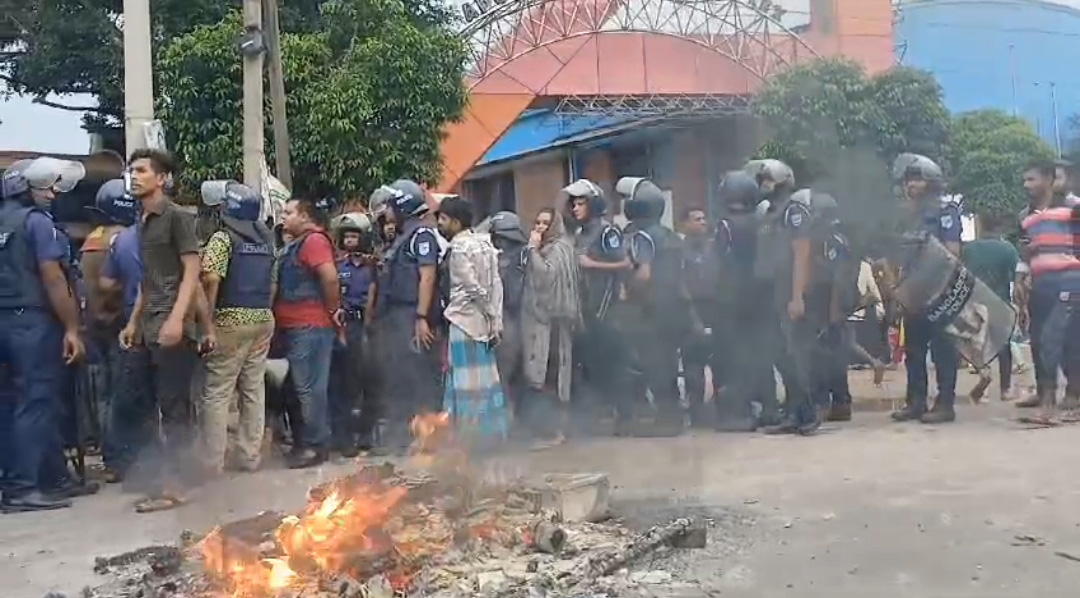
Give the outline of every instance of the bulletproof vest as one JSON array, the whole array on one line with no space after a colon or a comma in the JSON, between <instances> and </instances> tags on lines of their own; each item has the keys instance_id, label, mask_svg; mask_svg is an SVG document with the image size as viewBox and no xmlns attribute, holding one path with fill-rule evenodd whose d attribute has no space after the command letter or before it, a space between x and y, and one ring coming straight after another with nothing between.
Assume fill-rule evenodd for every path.
<instances>
[{"instance_id":1,"label":"bulletproof vest","mask_svg":"<svg viewBox=\"0 0 1080 598\"><path fill-rule=\"evenodd\" d=\"M760 218L756 233L757 240L755 253L754 270L755 278L761 281L775 281L786 273L790 280L790 271L792 266L791 241L783 226L784 214L790 202L786 202L769 211Z\"/></svg>"},{"instance_id":2,"label":"bulletproof vest","mask_svg":"<svg viewBox=\"0 0 1080 598\"><path fill-rule=\"evenodd\" d=\"M14 202L6 201L0 206L0 309L44 308L48 306L47 295L38 270L35 257L26 234L26 220L31 212L40 211L39 208L22 206Z\"/></svg>"},{"instance_id":3,"label":"bulletproof vest","mask_svg":"<svg viewBox=\"0 0 1080 598\"><path fill-rule=\"evenodd\" d=\"M88 282L86 289L87 311L92 320L103 323L112 323L121 315L122 307L119 296L114 293L107 296L101 292L99 282L101 273L108 254L108 250L113 239L124 227L120 225L104 225L97 228L87 237L82 246L80 264L83 275Z\"/></svg>"},{"instance_id":4,"label":"bulletproof vest","mask_svg":"<svg viewBox=\"0 0 1080 598\"><path fill-rule=\"evenodd\" d=\"M230 238L231 252L227 276L217 302L218 308L240 308L269 309L272 303L271 293L274 259L272 234L262 222L241 221L224 215L222 222Z\"/></svg>"},{"instance_id":5,"label":"bulletproof vest","mask_svg":"<svg viewBox=\"0 0 1080 598\"><path fill-rule=\"evenodd\" d=\"M278 296L280 300L287 302L314 301L322 301L322 294L317 274L306 267L299 261L299 252L304 242L313 234L326 235L320 231L310 231L305 233L286 246L279 267L279 287Z\"/></svg>"},{"instance_id":6,"label":"bulletproof vest","mask_svg":"<svg viewBox=\"0 0 1080 598\"><path fill-rule=\"evenodd\" d=\"M416 305L419 300L419 289L420 271L416 256L415 237L421 229L428 228L418 219L413 219L406 222L389 250L385 266L385 297L388 304ZM438 246L428 249L432 251L439 251Z\"/></svg>"},{"instance_id":7,"label":"bulletproof vest","mask_svg":"<svg viewBox=\"0 0 1080 598\"><path fill-rule=\"evenodd\" d=\"M848 240L834 223L821 222L814 227L811 260L810 294L820 296L826 307L836 306L846 316L854 312L858 305L859 295L857 288L858 262L854 260Z\"/></svg>"},{"instance_id":8,"label":"bulletproof vest","mask_svg":"<svg viewBox=\"0 0 1080 598\"><path fill-rule=\"evenodd\" d=\"M760 223L759 218L752 213L732 213L722 217L719 222L715 247L720 264L720 273L721 283L717 297L722 313L732 312L742 313L748 305L758 305L762 297L762 289L771 289L771 279L763 281L755 276Z\"/></svg>"},{"instance_id":9,"label":"bulletproof vest","mask_svg":"<svg viewBox=\"0 0 1080 598\"><path fill-rule=\"evenodd\" d=\"M706 243L700 248L693 247L692 240L688 239L683 242L683 279L690 298L696 301L709 301L714 300L721 284L719 256L714 244Z\"/></svg>"},{"instance_id":10,"label":"bulletproof vest","mask_svg":"<svg viewBox=\"0 0 1080 598\"><path fill-rule=\"evenodd\" d=\"M503 312L514 315L520 311L525 285L525 263L526 247L521 246L499 252L499 264L500 276L503 286Z\"/></svg>"},{"instance_id":11,"label":"bulletproof vest","mask_svg":"<svg viewBox=\"0 0 1080 598\"><path fill-rule=\"evenodd\" d=\"M601 318L605 315L610 304L617 300L619 279L618 273L581 268L581 289L585 314ZM601 236L610 224L600 219L593 219L583 225L581 230L575 240L575 245L578 251L597 261L607 261L609 258L598 251L597 246Z\"/></svg>"},{"instance_id":12,"label":"bulletproof vest","mask_svg":"<svg viewBox=\"0 0 1080 598\"><path fill-rule=\"evenodd\" d=\"M683 268L682 241L675 232L656 221L649 224L634 234L639 238L643 237L652 243L654 250L649 287L641 299L646 306L657 308L676 305L683 296L679 293Z\"/></svg>"},{"instance_id":13,"label":"bulletproof vest","mask_svg":"<svg viewBox=\"0 0 1080 598\"><path fill-rule=\"evenodd\" d=\"M365 264L357 267L352 264L350 257L346 257L338 267L338 276L341 289L341 299L345 308L351 310L360 310L364 309L371 283L374 279L375 274L372 267Z\"/></svg>"}]
</instances>

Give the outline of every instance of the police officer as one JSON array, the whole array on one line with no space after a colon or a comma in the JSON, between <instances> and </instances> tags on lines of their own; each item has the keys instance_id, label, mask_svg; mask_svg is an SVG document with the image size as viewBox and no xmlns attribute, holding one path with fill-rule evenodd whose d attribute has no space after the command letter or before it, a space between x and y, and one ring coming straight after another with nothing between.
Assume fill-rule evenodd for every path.
<instances>
[{"instance_id":1,"label":"police officer","mask_svg":"<svg viewBox=\"0 0 1080 598\"><path fill-rule=\"evenodd\" d=\"M715 243L715 235L709 225L707 212L703 206L691 206L683 210L679 231L683 237L683 281L695 313L702 321L704 335L688 335L682 340L680 352L691 426L697 428L713 427L716 418L706 411L704 399L706 395L705 381L706 367L711 366L715 355L713 335L716 327L716 319L719 314L718 293L720 286L720 262ZM712 371L717 372L717 367L711 367Z\"/></svg>"},{"instance_id":2,"label":"police officer","mask_svg":"<svg viewBox=\"0 0 1080 598\"><path fill-rule=\"evenodd\" d=\"M773 283L774 310L779 323L775 354L776 366L784 380L786 395L784 418L781 423L766 430L770 433L797 433L803 435L813 434L820 424L811 397L811 356L816 335L812 322L807 319L806 298L811 272L811 241L812 217L809 205L809 193L795 195L794 176L789 166L777 160L766 159L749 162L744 170L754 175L767 202L762 222L759 228L755 272L757 279Z\"/></svg>"},{"instance_id":3,"label":"police officer","mask_svg":"<svg viewBox=\"0 0 1080 598\"><path fill-rule=\"evenodd\" d=\"M775 316L773 310L762 306L763 299L773 292L771 281L764 281L754 276L760 214L756 213L762 197L758 182L745 171L732 171L723 178L718 190L719 215L714 246L720 269L720 283L716 291L716 312L713 317L713 358L710 364L714 379L716 415L715 429L724 432L746 432L756 430L759 424L773 425L779 422L773 367L772 350L774 339ZM762 403L761 417L754 417L753 401Z\"/></svg>"},{"instance_id":4,"label":"police officer","mask_svg":"<svg viewBox=\"0 0 1080 598\"><path fill-rule=\"evenodd\" d=\"M621 333L612 319L610 311L620 300L622 276L633 268L624 244L622 232L606 218L606 205L602 190L592 181L579 179L561 190L570 223L577 226L575 242L581 273L582 312L583 326L574 343L574 356L580 359L583 390L588 393L587 404L594 409L600 400L615 410L616 434L623 435L631 432L633 398L629 392L630 357Z\"/></svg>"},{"instance_id":5,"label":"police officer","mask_svg":"<svg viewBox=\"0 0 1080 598\"><path fill-rule=\"evenodd\" d=\"M117 236L126 228L135 224L139 209L138 202L127 193L124 179L114 179L104 183L98 190L92 210L100 224L88 235L81 249L81 267L87 295L85 315L90 358L100 369L104 381L98 394L99 402L97 408L102 439L102 456L107 471L112 472L118 470L116 445L111 429L113 398L117 389L111 384L118 366L112 360L118 355L114 349L120 329L125 325L122 295L107 290L101 285L102 272L108 257L109 248L115 244Z\"/></svg>"},{"instance_id":6,"label":"police officer","mask_svg":"<svg viewBox=\"0 0 1080 598\"><path fill-rule=\"evenodd\" d=\"M642 372L645 385L652 393L657 412L655 432L662 435L676 435L682 432L683 420L678 388L678 349L681 339L702 331L682 282L682 245L677 233L660 223L665 207L664 193L650 180L636 177L625 177L616 182L616 191L624 201L624 213L630 221L629 252L634 271L627 281L628 317L626 324L639 368Z\"/></svg>"},{"instance_id":7,"label":"police officer","mask_svg":"<svg viewBox=\"0 0 1080 598\"><path fill-rule=\"evenodd\" d=\"M525 284L525 270L527 254L527 240L516 213L500 210L475 228L476 232L490 234L492 243L498 251L499 274L503 287L503 331L496 352L500 377L505 394L510 401L519 420L522 414L523 356L521 317Z\"/></svg>"},{"instance_id":8,"label":"police officer","mask_svg":"<svg viewBox=\"0 0 1080 598\"><path fill-rule=\"evenodd\" d=\"M388 376L385 389L388 426L384 440L394 448L407 446L409 439L407 425L414 415L436 409L441 399L437 331L441 318L437 294L437 268L439 260L439 245L435 230L423 219L429 210L424 192L416 182L402 179L387 186L394 192L389 202L397 228L394 240L387 250L379 277L379 294L376 308L380 343L385 356L384 368Z\"/></svg>"},{"instance_id":9,"label":"police officer","mask_svg":"<svg viewBox=\"0 0 1080 598\"><path fill-rule=\"evenodd\" d=\"M203 204L219 210L219 225L204 247L202 258L202 281L208 303L213 312L214 341L221 344L222 351L208 345L204 347L206 372L201 409L206 464L209 471L217 472L226 467L243 471L253 471L259 467L265 427L265 381L266 359L274 329L273 298L274 239L272 231L261 218L262 198L252 188L234 181L205 181L201 187ZM240 414L234 443L229 447L227 431L230 411L235 400Z\"/></svg>"},{"instance_id":10,"label":"police officer","mask_svg":"<svg viewBox=\"0 0 1080 598\"><path fill-rule=\"evenodd\" d=\"M70 191L85 173L80 165L49 158L18 162L6 171L3 178L3 202L0 206L0 377L0 388L10 394L0 401L14 407L6 419L9 429L2 432L7 444L0 449L6 456L6 477L0 509L6 512L49 510L70 506L69 500L61 495L49 495L42 471L51 469L62 449L57 399L63 391L65 364L73 364L83 356L85 349L79 334L79 307L70 277L71 255L67 237L57 229L49 212L56 193Z\"/></svg>"},{"instance_id":11,"label":"police officer","mask_svg":"<svg viewBox=\"0 0 1080 598\"><path fill-rule=\"evenodd\" d=\"M815 404L829 421L847 421L851 419L851 397L848 385L849 350L845 340L847 317L856 310L858 301L857 280L859 263L852 254L850 244L841 227L838 205L833 196L820 192L811 192L810 204L813 217L812 238L812 267L811 280L807 294L807 314L811 323L818 331L811 371Z\"/></svg>"},{"instance_id":12,"label":"police officer","mask_svg":"<svg viewBox=\"0 0 1080 598\"><path fill-rule=\"evenodd\" d=\"M907 377L906 406L891 415L895 421L917 420L926 423L941 423L955 421L954 407L959 356L941 328L933 325L923 312L907 312L903 315L905 359ZM915 245L923 235L936 236L954 255L959 255L962 229L959 210L955 203L941 201L945 183L941 168L926 156L905 153L895 160L893 172L901 186L905 215L903 237ZM926 361L928 350L935 364L938 390L938 396L932 409L927 412L928 375Z\"/></svg>"},{"instance_id":13,"label":"police officer","mask_svg":"<svg viewBox=\"0 0 1080 598\"><path fill-rule=\"evenodd\" d=\"M110 341L110 384L112 395L108 427L105 480L108 484L122 482L141 452L153 442L158 432L153 412L152 391L145 384L147 378L143 373L146 349L141 343L124 350L120 345L117 334ZM142 264L139 249L138 226L136 222L140 208L137 202L130 205L133 221L110 239L106 256L97 284L107 306L114 302L120 306L121 316L119 322L121 327L130 320L137 298L142 275ZM126 215L121 212L130 208L126 201L115 205L107 201L96 206L104 213L112 213L117 220L126 220ZM124 196L131 198L125 183ZM110 192L104 199L116 197Z\"/></svg>"},{"instance_id":14,"label":"police officer","mask_svg":"<svg viewBox=\"0 0 1080 598\"><path fill-rule=\"evenodd\" d=\"M374 434L378 417L376 397L365 376L365 325L373 312L377 290L377 259L374 254L376 250L377 233L369 216L361 213L346 213L337 218L332 227L336 242L344 255L338 260L338 271L345 324L334 352L331 373L331 403L333 444L346 458L356 456L360 449L370 449L374 444Z\"/></svg>"}]
</instances>

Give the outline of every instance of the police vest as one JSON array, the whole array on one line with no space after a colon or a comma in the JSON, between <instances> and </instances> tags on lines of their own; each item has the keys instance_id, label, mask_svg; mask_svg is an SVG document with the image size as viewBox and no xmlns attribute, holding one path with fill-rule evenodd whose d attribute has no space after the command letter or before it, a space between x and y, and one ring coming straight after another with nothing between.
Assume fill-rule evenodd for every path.
<instances>
[{"instance_id":1,"label":"police vest","mask_svg":"<svg viewBox=\"0 0 1080 598\"><path fill-rule=\"evenodd\" d=\"M272 234L263 223L237 220L226 216L222 218L225 232L229 235L231 248L230 258L227 276L217 302L218 308L237 308L270 309L272 302L271 291L274 259Z\"/></svg>"},{"instance_id":2,"label":"police vest","mask_svg":"<svg viewBox=\"0 0 1080 598\"><path fill-rule=\"evenodd\" d=\"M680 292L683 263L682 244L678 234L657 222L653 222L633 233L631 245L631 256L633 260L635 243L644 243L651 247L653 252L650 281L644 296L640 297L638 302L645 306L657 309L678 304L680 300L684 298Z\"/></svg>"},{"instance_id":3,"label":"police vest","mask_svg":"<svg viewBox=\"0 0 1080 598\"><path fill-rule=\"evenodd\" d=\"M714 249L720 262L720 288L717 296L720 304L721 315L729 315L746 312L749 308L760 305L762 291L771 288L756 277L755 272L760 221L753 213L745 214L732 213L721 217L718 223Z\"/></svg>"},{"instance_id":4,"label":"police vest","mask_svg":"<svg viewBox=\"0 0 1080 598\"><path fill-rule=\"evenodd\" d=\"M592 317L603 318L611 304L618 299L617 287L619 283L619 273L581 268L580 273L583 298L583 314ZM597 261L610 261L609 257L598 252L597 245L602 242L602 237L612 231L619 231L616 227L600 219L595 219L585 223L576 239L575 245L578 251Z\"/></svg>"},{"instance_id":5,"label":"police vest","mask_svg":"<svg viewBox=\"0 0 1080 598\"><path fill-rule=\"evenodd\" d=\"M853 257L849 243L845 235L837 228L836 223L822 223L815 227L813 242L811 265L811 293L819 294L830 308L834 305L845 317L855 311L859 302L859 294L857 289L858 263Z\"/></svg>"},{"instance_id":6,"label":"police vest","mask_svg":"<svg viewBox=\"0 0 1080 598\"><path fill-rule=\"evenodd\" d=\"M405 223L400 233L389 250L384 266L382 293L386 304L399 305L416 305L419 300L420 267L418 260L417 234L422 231L435 232L431 228L425 225L420 220L414 219ZM426 251L439 251L439 247L430 247Z\"/></svg>"},{"instance_id":7,"label":"police vest","mask_svg":"<svg viewBox=\"0 0 1080 598\"><path fill-rule=\"evenodd\" d=\"M281 258L279 269L279 299L286 302L319 301L323 299L317 273L304 266L299 260L299 253L302 246L309 236L314 234L326 236L323 231L310 231L304 233L286 246Z\"/></svg>"},{"instance_id":8,"label":"police vest","mask_svg":"<svg viewBox=\"0 0 1080 598\"><path fill-rule=\"evenodd\" d=\"M39 273L35 257L27 237L26 222L29 214L36 211L40 212L39 208L22 206L14 202L6 201L0 207L0 309L44 308L48 306L47 295Z\"/></svg>"}]
</instances>

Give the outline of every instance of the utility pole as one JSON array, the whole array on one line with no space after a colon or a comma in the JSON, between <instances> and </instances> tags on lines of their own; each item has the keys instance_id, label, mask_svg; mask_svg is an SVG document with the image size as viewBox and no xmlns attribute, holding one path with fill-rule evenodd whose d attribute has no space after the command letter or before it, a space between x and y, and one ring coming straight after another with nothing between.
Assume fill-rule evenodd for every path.
<instances>
[{"instance_id":1,"label":"utility pole","mask_svg":"<svg viewBox=\"0 0 1080 598\"><path fill-rule=\"evenodd\" d=\"M264 153L263 104L264 93L263 86L264 43L262 39L262 9L261 0L243 0L243 20L245 28L245 35L240 44L240 50L243 60L243 183L261 195L261 169Z\"/></svg>"},{"instance_id":2,"label":"utility pole","mask_svg":"<svg viewBox=\"0 0 1080 598\"><path fill-rule=\"evenodd\" d=\"M282 61L280 27L278 13L278 0L263 0L263 7L265 15L265 29L267 37L267 48L269 56L269 78L272 107L276 176L287 189L293 190L291 167L290 140L287 123L286 102Z\"/></svg>"},{"instance_id":3,"label":"utility pole","mask_svg":"<svg viewBox=\"0 0 1080 598\"><path fill-rule=\"evenodd\" d=\"M146 124L154 119L154 93L153 84L150 0L123 0L124 91L125 111L125 150L129 156L133 151L147 147L145 135Z\"/></svg>"},{"instance_id":4,"label":"utility pole","mask_svg":"<svg viewBox=\"0 0 1080 598\"><path fill-rule=\"evenodd\" d=\"M1017 85L1014 55L1015 44L1009 44L1009 69L1011 85L1012 99L1012 114L1015 118L1018 114L1017 99Z\"/></svg>"},{"instance_id":5,"label":"utility pole","mask_svg":"<svg viewBox=\"0 0 1080 598\"><path fill-rule=\"evenodd\" d=\"M1052 114L1054 130L1056 152L1059 159L1062 157L1062 144L1057 102L1056 89L1056 83L1051 80L1050 85L1052 108Z\"/></svg>"}]
</instances>

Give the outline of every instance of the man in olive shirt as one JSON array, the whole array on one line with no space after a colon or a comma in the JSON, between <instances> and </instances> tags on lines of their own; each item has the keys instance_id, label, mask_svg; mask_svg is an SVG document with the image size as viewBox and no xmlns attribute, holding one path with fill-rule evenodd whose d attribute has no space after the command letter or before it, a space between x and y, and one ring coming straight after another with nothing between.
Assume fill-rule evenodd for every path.
<instances>
[{"instance_id":1,"label":"man in olive shirt","mask_svg":"<svg viewBox=\"0 0 1080 598\"><path fill-rule=\"evenodd\" d=\"M126 349L142 345L145 359L139 369L147 388L153 388L154 413L160 412L164 442L159 451L147 451L136 468L150 477L147 496L136 504L136 511L145 512L169 509L182 504L181 486L195 479L191 451L195 430L191 391L191 381L197 361L195 324L191 316L197 303L200 262L194 215L183 210L166 196L165 189L175 170L172 159L167 153L156 150L137 150L131 155L129 166L132 182L131 192L141 202L141 216L138 224L139 248L143 271L142 280L130 321L121 333L120 344ZM207 348L213 348L213 329L208 329Z\"/></svg>"},{"instance_id":2,"label":"man in olive shirt","mask_svg":"<svg viewBox=\"0 0 1080 598\"><path fill-rule=\"evenodd\" d=\"M1006 302L1011 302L1010 289L1020 257L1016 248L1003 238L1000 227L988 222L980 239L967 243L962 249L962 259L968 269ZM1001 400L1012 400L1012 358L1011 347L1008 343L998 355L997 359L999 368ZM971 393L972 400L980 400L991 382L988 368L980 371L980 380Z\"/></svg>"}]
</instances>

